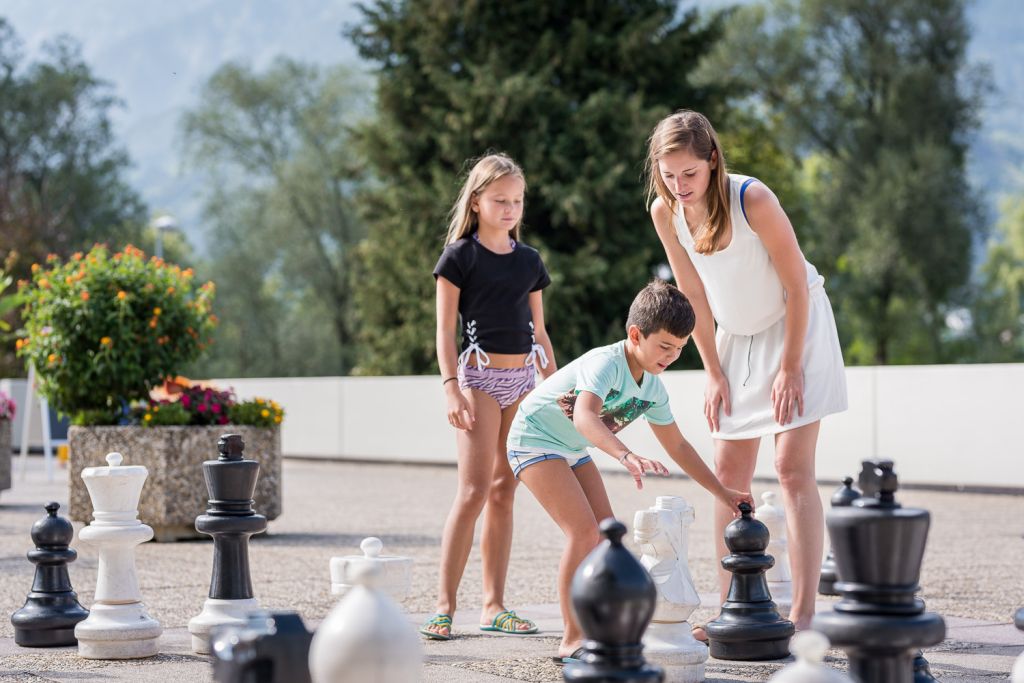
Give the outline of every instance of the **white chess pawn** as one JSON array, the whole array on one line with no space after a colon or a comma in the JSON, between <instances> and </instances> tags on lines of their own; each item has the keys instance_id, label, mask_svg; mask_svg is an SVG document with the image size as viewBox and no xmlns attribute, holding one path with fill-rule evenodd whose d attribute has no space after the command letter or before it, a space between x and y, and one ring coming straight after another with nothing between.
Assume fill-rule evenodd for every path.
<instances>
[{"instance_id":1,"label":"white chess pawn","mask_svg":"<svg viewBox=\"0 0 1024 683\"><path fill-rule=\"evenodd\" d=\"M363 552L362 556L356 555L332 557L329 562L332 594L342 597L355 585L352 575L356 567L366 564L373 564L380 567L381 573L377 583L380 589L387 593L399 605L407 596L411 586L413 560L409 557L381 555L383 544L378 537L367 537L360 543L360 548Z\"/></svg>"},{"instance_id":2,"label":"white chess pawn","mask_svg":"<svg viewBox=\"0 0 1024 683\"><path fill-rule=\"evenodd\" d=\"M99 555L95 600L88 617L74 628L80 656L91 659L124 659L148 657L158 654L158 638L162 631L160 624L149 616L141 600L135 569L135 546L151 539L154 533L151 527L140 522L137 517L139 498L149 471L143 466L121 466L122 456L118 452L106 455L107 467L90 467L83 470L81 476L88 490L93 506L93 521L79 532L80 541L97 547Z\"/></svg>"},{"instance_id":3,"label":"white chess pawn","mask_svg":"<svg viewBox=\"0 0 1024 683\"><path fill-rule=\"evenodd\" d=\"M644 654L648 659L664 668L667 683L698 683L705 680L705 663L708 657L708 647L694 639L687 619L700 604L700 598L694 586L688 567L688 527L694 522L694 510L683 498L672 496L660 496L652 508L636 512L634 520L634 538L641 552L640 562L652 576L659 595L653 619L643 638Z\"/></svg>"},{"instance_id":4,"label":"white chess pawn","mask_svg":"<svg viewBox=\"0 0 1024 683\"><path fill-rule=\"evenodd\" d=\"M795 634L790 641L790 650L797 660L794 664L788 665L769 678L767 683L854 683L847 675L823 665L824 658L830 644L826 636L816 631L806 630Z\"/></svg>"},{"instance_id":5,"label":"white chess pawn","mask_svg":"<svg viewBox=\"0 0 1024 683\"><path fill-rule=\"evenodd\" d=\"M786 520L784 509L776 503L776 493L768 491L761 494L763 504L755 509L755 517L769 529L770 541L766 552L775 558L774 566L766 572L766 576L770 593L782 616L788 616L792 601L792 581L788 551Z\"/></svg>"},{"instance_id":6,"label":"white chess pawn","mask_svg":"<svg viewBox=\"0 0 1024 683\"><path fill-rule=\"evenodd\" d=\"M328 614L315 633L310 647L309 666L313 683L412 683L421 679L423 655L421 640L397 604L376 585L382 571L380 564L361 563L355 566L348 576L355 584Z\"/></svg>"}]
</instances>

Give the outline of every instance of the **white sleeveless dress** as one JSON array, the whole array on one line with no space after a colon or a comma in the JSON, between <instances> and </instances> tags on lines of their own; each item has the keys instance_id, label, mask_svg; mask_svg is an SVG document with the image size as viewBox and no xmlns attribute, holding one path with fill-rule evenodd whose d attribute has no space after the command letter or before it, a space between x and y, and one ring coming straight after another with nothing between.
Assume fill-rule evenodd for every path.
<instances>
[{"instance_id":1,"label":"white sleeveless dress","mask_svg":"<svg viewBox=\"0 0 1024 683\"><path fill-rule=\"evenodd\" d=\"M809 298L808 327L804 343L802 362L804 377L804 410L802 416L795 412L790 424L780 425L775 421L770 391L780 367L785 331L785 291L767 251L746 219L741 200L742 193L755 179L730 173L729 179L732 237L728 247L712 254L696 253L693 238L681 214L674 217L677 236L700 276L714 317L717 323L716 344L721 364L729 383L732 414L719 413L719 431L711 433L714 438L729 440L755 438L792 429L812 423L827 415L847 410L847 392L844 365L832 308L823 286L824 281L813 265L805 260Z\"/></svg>"}]
</instances>

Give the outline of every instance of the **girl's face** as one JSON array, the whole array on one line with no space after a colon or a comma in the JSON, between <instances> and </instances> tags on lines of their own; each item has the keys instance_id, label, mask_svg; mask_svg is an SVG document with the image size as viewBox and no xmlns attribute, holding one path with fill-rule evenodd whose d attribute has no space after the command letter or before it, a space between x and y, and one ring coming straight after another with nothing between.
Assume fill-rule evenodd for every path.
<instances>
[{"instance_id":1,"label":"girl's face","mask_svg":"<svg viewBox=\"0 0 1024 683\"><path fill-rule=\"evenodd\" d=\"M477 214L480 227L488 229L510 231L518 225L522 218L525 187L525 183L521 178L511 175L506 175L492 182L472 199L472 210Z\"/></svg>"},{"instance_id":2,"label":"girl's face","mask_svg":"<svg viewBox=\"0 0 1024 683\"><path fill-rule=\"evenodd\" d=\"M713 152L711 160L699 159L686 149L667 154L658 159L658 170L662 180L669 191L684 207L695 207L702 206L710 184L711 173L717 164L717 153Z\"/></svg>"}]
</instances>

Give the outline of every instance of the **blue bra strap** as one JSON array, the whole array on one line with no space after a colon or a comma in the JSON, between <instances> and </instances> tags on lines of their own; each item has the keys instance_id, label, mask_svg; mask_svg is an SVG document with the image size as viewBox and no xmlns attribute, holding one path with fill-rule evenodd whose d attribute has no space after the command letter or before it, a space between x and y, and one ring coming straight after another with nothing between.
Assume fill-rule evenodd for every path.
<instances>
[{"instance_id":1,"label":"blue bra strap","mask_svg":"<svg viewBox=\"0 0 1024 683\"><path fill-rule=\"evenodd\" d=\"M741 187L739 197L742 211L745 219L749 222L745 209L744 200L744 195L746 190L748 186L758 179L753 178L749 178L744 181Z\"/></svg>"}]
</instances>

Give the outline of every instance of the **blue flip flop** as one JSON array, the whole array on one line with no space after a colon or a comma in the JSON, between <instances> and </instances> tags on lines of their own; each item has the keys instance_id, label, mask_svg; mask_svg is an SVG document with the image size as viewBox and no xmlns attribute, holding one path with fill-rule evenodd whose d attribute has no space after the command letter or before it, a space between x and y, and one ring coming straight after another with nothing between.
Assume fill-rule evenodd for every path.
<instances>
[{"instance_id":1,"label":"blue flip flop","mask_svg":"<svg viewBox=\"0 0 1024 683\"><path fill-rule=\"evenodd\" d=\"M452 623L451 616L446 614L437 614L423 624L418 632L427 638L446 641L452 639L451 633ZM449 635L445 635L428 629L431 626L447 627L449 631Z\"/></svg>"}]
</instances>

